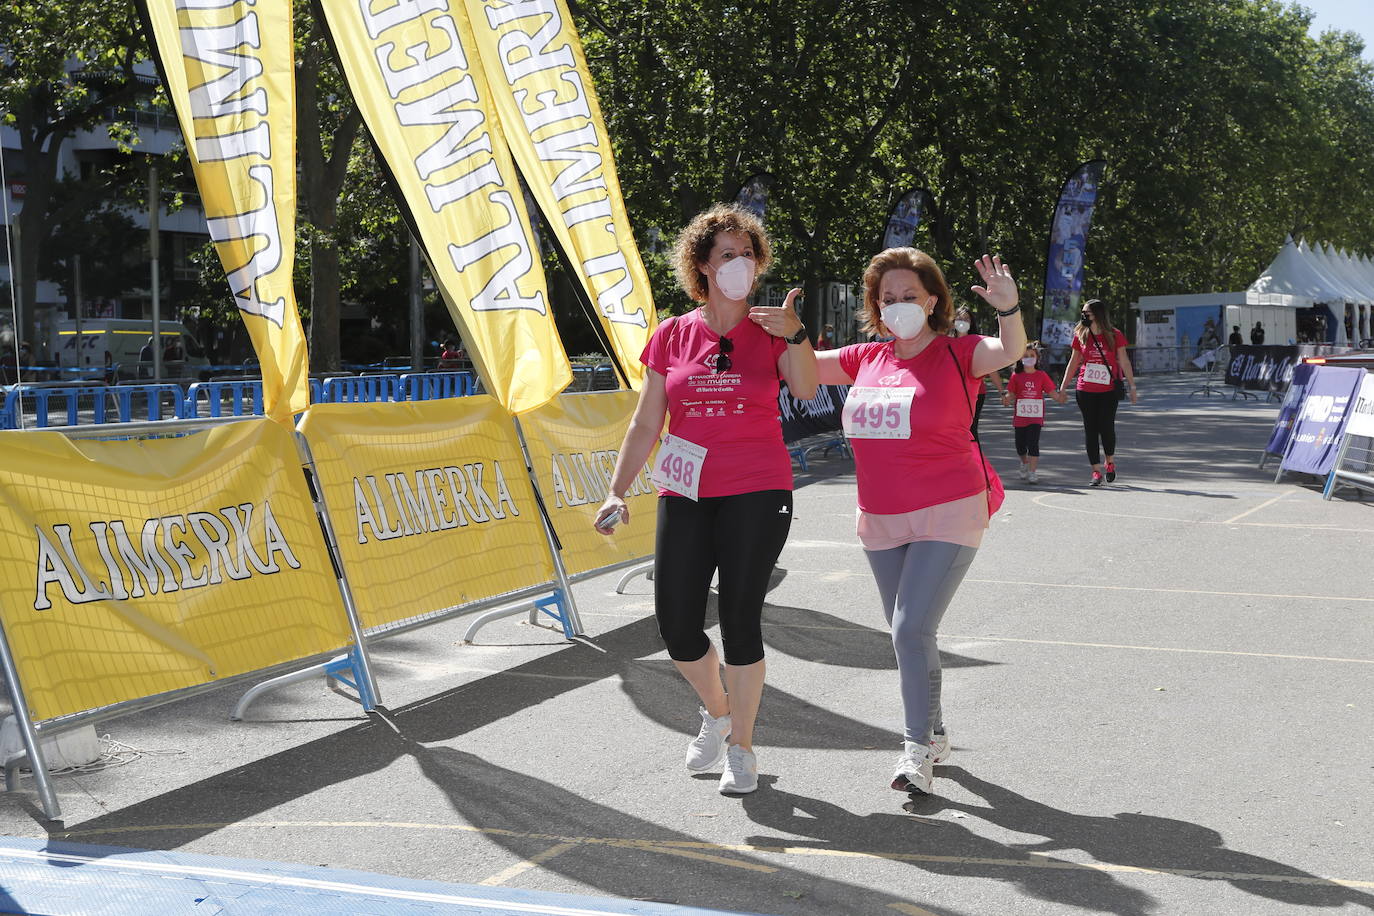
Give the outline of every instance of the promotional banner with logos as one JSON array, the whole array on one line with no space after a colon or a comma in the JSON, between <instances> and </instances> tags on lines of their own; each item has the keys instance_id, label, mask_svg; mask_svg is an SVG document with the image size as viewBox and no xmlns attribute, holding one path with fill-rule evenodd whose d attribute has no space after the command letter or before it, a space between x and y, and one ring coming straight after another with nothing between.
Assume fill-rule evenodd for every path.
<instances>
[{"instance_id":1,"label":"promotional banner with logos","mask_svg":"<svg viewBox=\"0 0 1374 916\"><path fill-rule=\"evenodd\" d=\"M1094 160L1079 166L1064 184L1057 202L1049 237L1041 335L1042 343L1052 347L1067 347L1071 345L1073 329L1078 320L1084 277L1086 240L1106 163L1102 160Z\"/></svg>"},{"instance_id":2,"label":"promotional banner with logos","mask_svg":"<svg viewBox=\"0 0 1374 916\"><path fill-rule=\"evenodd\" d=\"M1225 385L1255 391L1267 391L1284 381L1286 376L1291 376L1293 367L1299 358L1299 348L1295 346L1266 346L1236 345L1230 347L1230 358L1226 366Z\"/></svg>"},{"instance_id":3,"label":"promotional banner with logos","mask_svg":"<svg viewBox=\"0 0 1374 916\"><path fill-rule=\"evenodd\" d=\"M545 407L520 418L541 495L563 548L562 559L570 576L629 560L650 557L654 552L658 491L648 480L653 454L625 496L632 520L615 528L611 536L602 535L592 528L596 512L605 498L622 442L637 400L635 393L623 391L564 395Z\"/></svg>"},{"instance_id":4,"label":"promotional banner with logos","mask_svg":"<svg viewBox=\"0 0 1374 916\"><path fill-rule=\"evenodd\" d=\"M842 409L849 390L848 385L823 385L818 387L816 396L810 400L803 401L792 396L785 383L781 381L779 393L779 411L781 418L784 441L790 444L810 436L838 432L842 427Z\"/></svg>"},{"instance_id":5,"label":"promotional banner with logos","mask_svg":"<svg viewBox=\"0 0 1374 916\"><path fill-rule=\"evenodd\" d=\"M254 3L189 2L185 0L141 0L142 15L186 144L212 238L261 366L265 413L286 426L309 405L307 349L293 290L296 198L295 107L292 0L260 0Z\"/></svg>"},{"instance_id":6,"label":"promotional banner with logos","mask_svg":"<svg viewBox=\"0 0 1374 916\"><path fill-rule=\"evenodd\" d=\"M1265 448L1267 454L1282 455L1292 434L1293 426L1298 414L1315 366L1307 363L1299 363L1293 369L1290 384L1285 398L1281 405L1270 439Z\"/></svg>"},{"instance_id":7,"label":"promotional banner with logos","mask_svg":"<svg viewBox=\"0 0 1374 916\"><path fill-rule=\"evenodd\" d=\"M1332 469L1343 430L1350 414L1350 408L1366 374L1363 369L1345 367L1317 366L1308 382L1281 467L1286 470L1325 476Z\"/></svg>"},{"instance_id":8,"label":"promotional banner with logos","mask_svg":"<svg viewBox=\"0 0 1374 916\"><path fill-rule=\"evenodd\" d=\"M900 197L890 212L885 227L881 247L884 250L895 247L913 247L916 232L925 214L930 210L933 199L931 192L923 188L908 191Z\"/></svg>"},{"instance_id":9,"label":"promotional banner with logos","mask_svg":"<svg viewBox=\"0 0 1374 916\"><path fill-rule=\"evenodd\" d=\"M334 2L319 4L343 73L383 162L398 190L400 202L487 391L517 415L541 406L567 387L573 375L549 306L545 277L497 106L506 89L493 93L461 0L437 0L424 3L377 4ZM574 180L565 191L580 194L582 180ZM507 10L531 7L532 3L504 5ZM613 240L614 261L624 260ZM539 199L539 182L531 180L531 188ZM574 175L559 178L566 185Z\"/></svg>"},{"instance_id":10,"label":"promotional banner with logos","mask_svg":"<svg viewBox=\"0 0 1374 916\"><path fill-rule=\"evenodd\" d=\"M759 173L752 176L743 182L733 198L735 203L755 216L760 220L764 220L766 213L772 176L768 173Z\"/></svg>"},{"instance_id":11,"label":"promotional banner with logos","mask_svg":"<svg viewBox=\"0 0 1374 916\"><path fill-rule=\"evenodd\" d=\"M564 0L465 0L474 44L466 44L475 65L482 65L510 149L529 188L594 306L619 363L635 390L642 385L644 368L638 359L658 321L652 293L625 210L609 137L575 26ZM449 0L455 19L464 0Z\"/></svg>"},{"instance_id":12,"label":"promotional banner with logos","mask_svg":"<svg viewBox=\"0 0 1374 916\"><path fill-rule=\"evenodd\" d=\"M337 650L352 642L349 625L292 434L273 421L257 418L182 437L133 441L70 440L61 434L38 431L0 433L0 520L0 614L34 718L41 720L156 695Z\"/></svg>"},{"instance_id":13,"label":"promotional banner with logos","mask_svg":"<svg viewBox=\"0 0 1374 916\"><path fill-rule=\"evenodd\" d=\"M550 550L511 418L493 397L483 395L420 402L367 404L316 404L305 414L300 427L310 445L339 550L363 625L370 629L493 597L555 579Z\"/></svg>"}]
</instances>

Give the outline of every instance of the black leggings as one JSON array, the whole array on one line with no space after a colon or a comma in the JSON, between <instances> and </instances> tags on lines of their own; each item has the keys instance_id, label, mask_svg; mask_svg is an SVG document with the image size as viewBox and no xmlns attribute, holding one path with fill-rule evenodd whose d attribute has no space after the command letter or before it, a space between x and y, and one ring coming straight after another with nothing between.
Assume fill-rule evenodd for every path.
<instances>
[{"instance_id":1,"label":"black leggings","mask_svg":"<svg viewBox=\"0 0 1374 916\"><path fill-rule=\"evenodd\" d=\"M750 665L764 659L760 617L772 570L787 538L792 517L793 495L790 490L768 490L721 497L706 497L697 502L681 496L664 496L659 498L654 570L655 610L661 635L672 660L694 662L705 656L711 645L704 631L707 598L713 573L719 569L718 610L725 663L736 666Z\"/></svg>"},{"instance_id":2,"label":"black leggings","mask_svg":"<svg viewBox=\"0 0 1374 916\"><path fill-rule=\"evenodd\" d=\"M979 424L987 396L985 387L977 396L974 416L970 428L971 435L977 440L979 431Z\"/></svg>"},{"instance_id":3,"label":"black leggings","mask_svg":"<svg viewBox=\"0 0 1374 916\"><path fill-rule=\"evenodd\" d=\"M1014 435L1017 454L1021 456L1039 457L1039 442L1042 429L1042 424L1031 424L1024 426L1014 427Z\"/></svg>"},{"instance_id":4,"label":"black leggings","mask_svg":"<svg viewBox=\"0 0 1374 916\"><path fill-rule=\"evenodd\" d=\"M1102 452L1109 456L1115 456L1116 443L1115 420L1119 402L1116 391L1098 392L1079 391L1075 395L1081 413L1084 427L1086 452L1091 464L1099 464L1101 460L1099 449L1099 439Z\"/></svg>"}]
</instances>

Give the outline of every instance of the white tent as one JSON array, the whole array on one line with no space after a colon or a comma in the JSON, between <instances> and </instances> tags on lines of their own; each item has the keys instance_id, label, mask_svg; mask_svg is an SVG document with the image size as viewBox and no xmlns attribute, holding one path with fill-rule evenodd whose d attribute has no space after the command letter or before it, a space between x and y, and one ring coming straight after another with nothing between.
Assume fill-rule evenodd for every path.
<instances>
[{"instance_id":1,"label":"white tent","mask_svg":"<svg viewBox=\"0 0 1374 916\"><path fill-rule=\"evenodd\" d=\"M1328 274L1334 278L1346 289L1348 302L1366 305L1374 303L1368 291L1364 289L1362 281L1352 279L1346 271L1342 260L1331 245L1327 243L1324 247L1319 243L1313 250L1314 255L1324 264L1327 269Z\"/></svg>"},{"instance_id":2,"label":"white tent","mask_svg":"<svg viewBox=\"0 0 1374 916\"><path fill-rule=\"evenodd\" d=\"M1362 317L1367 324L1370 303L1374 301L1374 287L1367 286L1363 281L1345 280L1334 262L1318 249L1309 248L1304 241L1296 243L1289 237L1274 259L1249 288L1251 292L1280 293L1306 297L1313 301L1324 315L1327 341L1342 346L1347 344L1345 321L1348 303L1354 306L1358 326Z\"/></svg>"}]
</instances>

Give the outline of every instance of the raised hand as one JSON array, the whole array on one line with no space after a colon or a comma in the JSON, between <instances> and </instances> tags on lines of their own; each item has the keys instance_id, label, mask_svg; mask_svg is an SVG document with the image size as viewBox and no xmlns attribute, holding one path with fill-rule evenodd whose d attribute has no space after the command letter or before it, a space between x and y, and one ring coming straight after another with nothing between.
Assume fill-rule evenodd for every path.
<instances>
[{"instance_id":1,"label":"raised hand","mask_svg":"<svg viewBox=\"0 0 1374 916\"><path fill-rule=\"evenodd\" d=\"M778 307L756 306L750 309L748 317L773 336L784 337L792 337L803 325L794 308L795 301L804 291L800 288L792 288L787 295L784 304Z\"/></svg>"},{"instance_id":2,"label":"raised hand","mask_svg":"<svg viewBox=\"0 0 1374 916\"><path fill-rule=\"evenodd\" d=\"M999 256L984 255L974 265L983 281L983 285L971 287L972 291L999 311L1005 311L1016 305L1019 300L1019 295L1009 267L1003 264Z\"/></svg>"}]
</instances>

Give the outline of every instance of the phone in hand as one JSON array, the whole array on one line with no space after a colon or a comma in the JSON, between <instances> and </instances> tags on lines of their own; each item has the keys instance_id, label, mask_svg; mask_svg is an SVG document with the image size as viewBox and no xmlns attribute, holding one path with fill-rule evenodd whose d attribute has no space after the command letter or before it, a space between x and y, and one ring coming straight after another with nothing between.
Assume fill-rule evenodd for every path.
<instances>
[{"instance_id":1,"label":"phone in hand","mask_svg":"<svg viewBox=\"0 0 1374 916\"><path fill-rule=\"evenodd\" d=\"M623 511L618 508L595 526L601 530L608 532L623 521Z\"/></svg>"}]
</instances>

